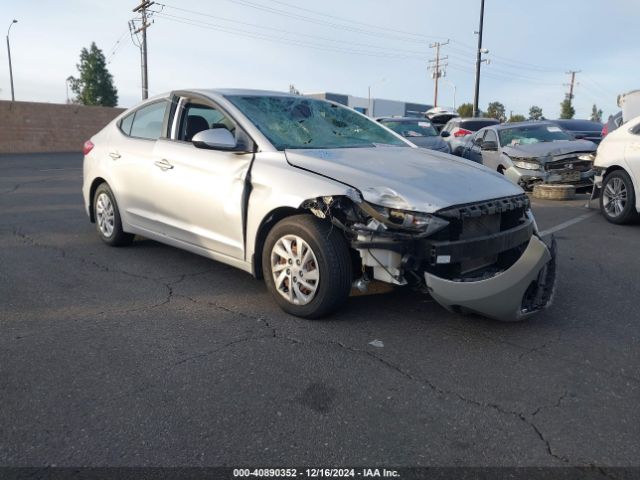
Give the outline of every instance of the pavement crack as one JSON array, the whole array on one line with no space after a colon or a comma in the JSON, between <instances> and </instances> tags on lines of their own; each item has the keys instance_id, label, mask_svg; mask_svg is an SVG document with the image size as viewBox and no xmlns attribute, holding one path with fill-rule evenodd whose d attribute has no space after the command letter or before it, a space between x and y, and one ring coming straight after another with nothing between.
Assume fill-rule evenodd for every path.
<instances>
[{"instance_id":1,"label":"pavement crack","mask_svg":"<svg viewBox=\"0 0 640 480\"><path fill-rule=\"evenodd\" d=\"M467 397L458 392L440 387L427 378L419 377L403 369L399 366L376 354L370 351L349 346L341 342L333 340L327 341L312 340L310 341L303 341L292 337L281 335L275 337L299 344L309 344L334 345L353 353L366 355L409 380L426 386L436 393L443 396L453 396L463 402L477 407L492 409L500 414L514 417L528 426L543 443L546 451L548 455L557 460L566 464L570 463L569 459L554 452L550 443L538 426L534 423L532 418L523 413L507 409L496 403L483 402L472 398ZM564 395L555 403L560 403L566 395Z\"/></svg>"}]
</instances>

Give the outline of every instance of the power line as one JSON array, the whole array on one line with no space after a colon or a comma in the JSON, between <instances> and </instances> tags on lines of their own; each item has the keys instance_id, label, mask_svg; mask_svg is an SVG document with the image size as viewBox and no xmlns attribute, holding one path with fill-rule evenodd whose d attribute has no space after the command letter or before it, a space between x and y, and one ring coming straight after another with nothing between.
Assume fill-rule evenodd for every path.
<instances>
[{"instance_id":1,"label":"power line","mask_svg":"<svg viewBox=\"0 0 640 480\"><path fill-rule=\"evenodd\" d=\"M279 37L260 32L254 32L226 26L208 23L203 21L178 17L160 13L156 13L159 18L163 18L170 21L198 27L206 29L220 31L239 36L270 41L295 46L340 53L361 55L380 58L397 59L406 59L421 60L425 57L413 55L401 55L390 53L379 52L363 50L356 50L344 48L336 46L315 44L309 41L299 40L283 37Z\"/></svg>"}]
</instances>

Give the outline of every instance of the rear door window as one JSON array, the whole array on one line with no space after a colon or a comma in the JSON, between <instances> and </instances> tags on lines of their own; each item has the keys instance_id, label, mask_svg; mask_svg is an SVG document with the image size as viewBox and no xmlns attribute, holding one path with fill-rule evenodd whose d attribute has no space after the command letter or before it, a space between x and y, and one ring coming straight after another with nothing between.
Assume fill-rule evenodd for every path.
<instances>
[{"instance_id":1,"label":"rear door window","mask_svg":"<svg viewBox=\"0 0 640 480\"><path fill-rule=\"evenodd\" d=\"M130 131L130 136L145 139L156 140L162 136L162 129L167 102L164 100L143 107L136 111L134 115Z\"/></svg>"},{"instance_id":2,"label":"rear door window","mask_svg":"<svg viewBox=\"0 0 640 480\"><path fill-rule=\"evenodd\" d=\"M129 135L130 135L132 123L134 118L135 112L134 112L123 118L120 122L120 123L119 127L124 134Z\"/></svg>"}]
</instances>

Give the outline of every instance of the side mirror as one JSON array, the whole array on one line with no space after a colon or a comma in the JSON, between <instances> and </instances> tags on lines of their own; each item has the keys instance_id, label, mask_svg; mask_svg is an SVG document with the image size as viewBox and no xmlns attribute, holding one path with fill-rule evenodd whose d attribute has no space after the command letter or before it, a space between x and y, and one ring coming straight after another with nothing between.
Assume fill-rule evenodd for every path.
<instances>
[{"instance_id":1,"label":"side mirror","mask_svg":"<svg viewBox=\"0 0 640 480\"><path fill-rule=\"evenodd\" d=\"M498 147L497 142L493 141L486 141L481 144L481 150L486 151L497 151Z\"/></svg>"},{"instance_id":2,"label":"side mirror","mask_svg":"<svg viewBox=\"0 0 640 480\"><path fill-rule=\"evenodd\" d=\"M473 138L473 143L476 145L481 145L483 142L481 137L480 136Z\"/></svg>"},{"instance_id":3,"label":"side mirror","mask_svg":"<svg viewBox=\"0 0 640 480\"><path fill-rule=\"evenodd\" d=\"M230 131L225 128L218 128L214 129L209 129L198 132L192 138L192 144L198 148L230 151L237 150L237 144L234 136Z\"/></svg>"},{"instance_id":4,"label":"side mirror","mask_svg":"<svg viewBox=\"0 0 640 480\"><path fill-rule=\"evenodd\" d=\"M451 135L450 132L446 131L442 130L444 131L441 131L440 135L441 137L446 138L450 136Z\"/></svg>"}]
</instances>

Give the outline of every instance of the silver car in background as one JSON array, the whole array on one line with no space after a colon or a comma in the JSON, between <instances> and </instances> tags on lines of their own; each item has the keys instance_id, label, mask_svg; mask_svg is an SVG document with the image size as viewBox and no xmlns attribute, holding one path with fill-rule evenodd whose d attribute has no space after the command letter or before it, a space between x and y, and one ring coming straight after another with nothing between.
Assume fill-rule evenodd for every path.
<instances>
[{"instance_id":1,"label":"silver car in background","mask_svg":"<svg viewBox=\"0 0 640 480\"><path fill-rule=\"evenodd\" d=\"M509 179L526 190L530 190L537 184L570 184L579 187L587 187L592 185L594 176L593 161L597 146L593 142L577 139L552 122L546 121L526 121L528 122L506 123L483 128L468 138L462 150L462 157L482 164L492 170L502 173Z\"/></svg>"},{"instance_id":2,"label":"silver car in background","mask_svg":"<svg viewBox=\"0 0 640 480\"><path fill-rule=\"evenodd\" d=\"M439 134L449 145L451 153L455 155L461 156L462 150L465 144L466 137L485 127L500 124L499 120L490 118L463 118L457 117L448 121Z\"/></svg>"},{"instance_id":3,"label":"silver car in background","mask_svg":"<svg viewBox=\"0 0 640 480\"><path fill-rule=\"evenodd\" d=\"M124 112L85 144L83 193L86 210L103 242L116 246L130 244L136 234L197 253L264 278L272 297L285 311L304 318L317 318L336 310L348 297L354 283L364 290L373 281L428 290L437 302L455 312L474 312L505 321L518 320L549 305L555 285L555 249L541 241L525 193L500 175L469 161L418 148L362 114L330 102L283 93L242 90L181 90L158 96Z\"/></svg>"}]
</instances>

